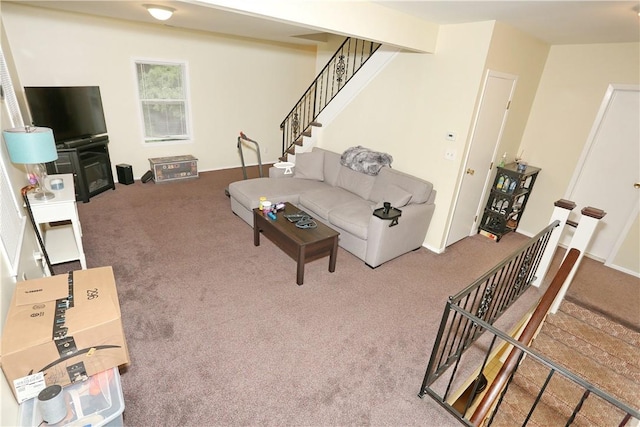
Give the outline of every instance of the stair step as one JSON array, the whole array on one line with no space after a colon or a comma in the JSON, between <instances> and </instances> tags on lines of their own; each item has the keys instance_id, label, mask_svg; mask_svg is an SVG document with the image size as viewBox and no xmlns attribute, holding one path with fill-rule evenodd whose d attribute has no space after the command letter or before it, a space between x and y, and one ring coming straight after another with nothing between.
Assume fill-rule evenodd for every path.
<instances>
[{"instance_id":1,"label":"stair step","mask_svg":"<svg viewBox=\"0 0 640 427\"><path fill-rule=\"evenodd\" d=\"M290 154L295 155L295 145L290 147L289 147L286 152L286 153Z\"/></svg>"},{"instance_id":2,"label":"stair step","mask_svg":"<svg viewBox=\"0 0 640 427\"><path fill-rule=\"evenodd\" d=\"M299 146L303 146L303 143L304 141L302 137L300 138L295 141L294 142L295 145Z\"/></svg>"},{"instance_id":3,"label":"stair step","mask_svg":"<svg viewBox=\"0 0 640 427\"><path fill-rule=\"evenodd\" d=\"M315 127L322 127L323 125L321 123L317 122L312 122L308 125Z\"/></svg>"},{"instance_id":4,"label":"stair step","mask_svg":"<svg viewBox=\"0 0 640 427\"><path fill-rule=\"evenodd\" d=\"M550 314L531 347L590 383L631 407L637 407L637 397L640 393L640 348L636 345L640 340L640 334L614 322L598 314L569 302L565 301L556 314ZM507 425L522 424L550 371L548 367L531 357L526 357L515 375L498 413L493 425ZM556 372L551 379L529 425L564 425L580 400L584 389ZM573 425L607 426L620 424L625 414L593 393L588 396L576 418Z\"/></svg>"},{"instance_id":5,"label":"stair step","mask_svg":"<svg viewBox=\"0 0 640 427\"><path fill-rule=\"evenodd\" d=\"M575 333L583 333L586 328L584 324L560 311L555 315L549 316L539 335L533 343L532 347L591 383L629 405L634 407L637 398L640 394L640 369L637 365L640 358L640 348L631 348L622 341L606 345L610 336L596 330L586 335L582 338L574 335L569 331L581 331ZM567 330L560 329L557 324L562 324Z\"/></svg>"},{"instance_id":6,"label":"stair step","mask_svg":"<svg viewBox=\"0 0 640 427\"><path fill-rule=\"evenodd\" d=\"M491 425L493 427L507 427L523 425L529 411L535 400L535 395L531 395L527 390L523 388L517 383L512 382L507 393L508 398L503 401L498 410ZM566 419L559 413L547 407L546 403L542 402L538 404L527 426L558 426L566 424Z\"/></svg>"},{"instance_id":7,"label":"stair step","mask_svg":"<svg viewBox=\"0 0 640 427\"><path fill-rule=\"evenodd\" d=\"M635 347L640 347L640 333L626 327L604 316L593 311L589 310L569 301L565 300L561 306L561 311L571 316L597 328L605 332L609 335L617 338Z\"/></svg>"},{"instance_id":8,"label":"stair step","mask_svg":"<svg viewBox=\"0 0 640 427\"><path fill-rule=\"evenodd\" d=\"M305 130L302 134L302 136L311 137L312 133L313 132L309 129Z\"/></svg>"},{"instance_id":9,"label":"stair step","mask_svg":"<svg viewBox=\"0 0 640 427\"><path fill-rule=\"evenodd\" d=\"M520 383L515 381L515 376L507 394L509 398L503 401L491 425L492 427L522 425L535 401L537 395L532 393L530 388L526 388ZM548 390L538 403L526 426L565 426L581 396L581 392L576 388L574 398L570 405L566 402L556 401ZM611 419L600 424L585 416L585 407L589 404L585 401L585 405L577 415L572 425L577 426L601 426L605 427L611 425ZM536 393L542 384L537 384Z\"/></svg>"},{"instance_id":10,"label":"stair step","mask_svg":"<svg viewBox=\"0 0 640 427\"><path fill-rule=\"evenodd\" d=\"M584 389L564 377L560 373L555 373L547 386L541 400L547 408L552 408L564 421L568 420L584 393ZM527 358L522 364L514 377L512 384L529 394L528 408L521 408L528 411L549 373L548 367L531 358ZM613 420L621 421L624 416L623 412L612 406L594 394L590 394L585 401L576 419L584 421L586 425L601 426L611 425Z\"/></svg>"},{"instance_id":11,"label":"stair step","mask_svg":"<svg viewBox=\"0 0 640 427\"><path fill-rule=\"evenodd\" d=\"M598 329L584 323L580 323L565 313L559 311L552 319L548 320L544 330L545 335L567 347L571 351L589 355L588 360L604 367L607 371L611 370L628 378L635 382L640 384L640 349L629 344ZM537 346L540 346L546 342L544 341ZM566 360L570 364L573 360ZM566 363L563 359L560 363Z\"/></svg>"}]
</instances>

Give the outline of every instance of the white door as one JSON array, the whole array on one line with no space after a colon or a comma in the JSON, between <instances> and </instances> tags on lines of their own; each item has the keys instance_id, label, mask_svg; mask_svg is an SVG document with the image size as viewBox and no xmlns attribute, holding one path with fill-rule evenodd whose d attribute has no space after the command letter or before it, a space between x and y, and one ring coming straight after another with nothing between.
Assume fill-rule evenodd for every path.
<instances>
[{"instance_id":1,"label":"white door","mask_svg":"<svg viewBox=\"0 0 640 427\"><path fill-rule=\"evenodd\" d=\"M638 235L626 236L637 214L640 201L640 190L636 185L640 180L640 89L636 86L610 86L606 94L588 140L586 144L565 198L575 202L578 208L571 214L573 219L579 220L579 213L582 208L590 206L604 210L606 215L599 223L594 235L585 252L591 257L611 263L624 240L628 237L636 239L631 245L637 248L640 244ZM567 244L573 233L568 231L562 243Z\"/></svg>"},{"instance_id":2,"label":"white door","mask_svg":"<svg viewBox=\"0 0 640 427\"><path fill-rule=\"evenodd\" d=\"M495 156L507 118L509 105L518 77L488 70L476 119L471 137L470 147L466 162L463 168L464 173L455 206L451 224L446 243L446 247L477 232L477 223L480 219L487 187L491 178L491 163Z\"/></svg>"}]
</instances>

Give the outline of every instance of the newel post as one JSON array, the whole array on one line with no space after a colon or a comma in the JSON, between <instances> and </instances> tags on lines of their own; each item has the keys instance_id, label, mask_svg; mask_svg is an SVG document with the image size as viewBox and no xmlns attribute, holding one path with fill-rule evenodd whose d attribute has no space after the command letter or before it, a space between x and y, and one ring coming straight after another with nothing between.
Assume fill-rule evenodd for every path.
<instances>
[{"instance_id":1,"label":"newel post","mask_svg":"<svg viewBox=\"0 0 640 427\"><path fill-rule=\"evenodd\" d=\"M558 226L554 228L548 241L544 252L542 256L532 284L533 286L540 287L549 269L566 223L567 223L570 212L575 208L576 204L573 202L568 200L560 199L554 203L555 208L552 214L550 224L557 220L561 223Z\"/></svg>"},{"instance_id":2,"label":"newel post","mask_svg":"<svg viewBox=\"0 0 640 427\"><path fill-rule=\"evenodd\" d=\"M576 262L571 270L562 287L558 293L550 310L550 313L556 313L572 281L584 255L586 249L592 237L599 222L606 214L603 210L591 207L587 207L581 210L582 216L574 234L566 253L573 248L579 249L580 254Z\"/></svg>"}]
</instances>

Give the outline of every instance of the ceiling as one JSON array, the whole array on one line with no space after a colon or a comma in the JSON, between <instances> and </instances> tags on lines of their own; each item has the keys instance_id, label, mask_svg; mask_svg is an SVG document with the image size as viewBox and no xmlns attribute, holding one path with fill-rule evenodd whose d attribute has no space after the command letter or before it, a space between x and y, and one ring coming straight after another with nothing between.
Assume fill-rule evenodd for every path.
<instances>
[{"instance_id":1,"label":"ceiling","mask_svg":"<svg viewBox=\"0 0 640 427\"><path fill-rule=\"evenodd\" d=\"M550 44L577 44L640 42L640 29L638 11L640 7L638 1L480 1L412 1L393 0L373 2L438 24L453 24L492 20L504 22ZM16 3L146 23L290 43L309 44L322 36L317 30L214 8L193 3L178 1L149 0L145 1L37 1L23 0ZM150 17L143 6L146 2L173 7L177 11L170 20L163 22L156 21Z\"/></svg>"},{"instance_id":2,"label":"ceiling","mask_svg":"<svg viewBox=\"0 0 640 427\"><path fill-rule=\"evenodd\" d=\"M561 1L450 1L376 1L378 3L439 24L451 24L493 20L504 22L550 44L580 44L603 43L640 42L640 18L638 14L640 1L593 1L583 0Z\"/></svg>"}]
</instances>

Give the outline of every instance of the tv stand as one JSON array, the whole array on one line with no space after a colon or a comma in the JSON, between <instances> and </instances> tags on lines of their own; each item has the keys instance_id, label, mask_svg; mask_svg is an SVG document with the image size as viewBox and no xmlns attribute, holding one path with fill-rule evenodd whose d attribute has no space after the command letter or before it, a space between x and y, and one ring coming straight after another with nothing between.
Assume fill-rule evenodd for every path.
<instances>
[{"instance_id":1,"label":"tv stand","mask_svg":"<svg viewBox=\"0 0 640 427\"><path fill-rule=\"evenodd\" d=\"M79 140L68 141L57 144L58 160L46 164L48 174L61 174L72 173L74 178L76 201L89 202L90 198L109 189L115 190L115 187L108 148L109 139L107 135L102 135Z\"/></svg>"},{"instance_id":2,"label":"tv stand","mask_svg":"<svg viewBox=\"0 0 640 427\"><path fill-rule=\"evenodd\" d=\"M104 142L108 143L108 135L98 135L96 136L88 137L84 138L69 140L55 144L57 148L74 148L84 146L93 143L100 142Z\"/></svg>"}]
</instances>

